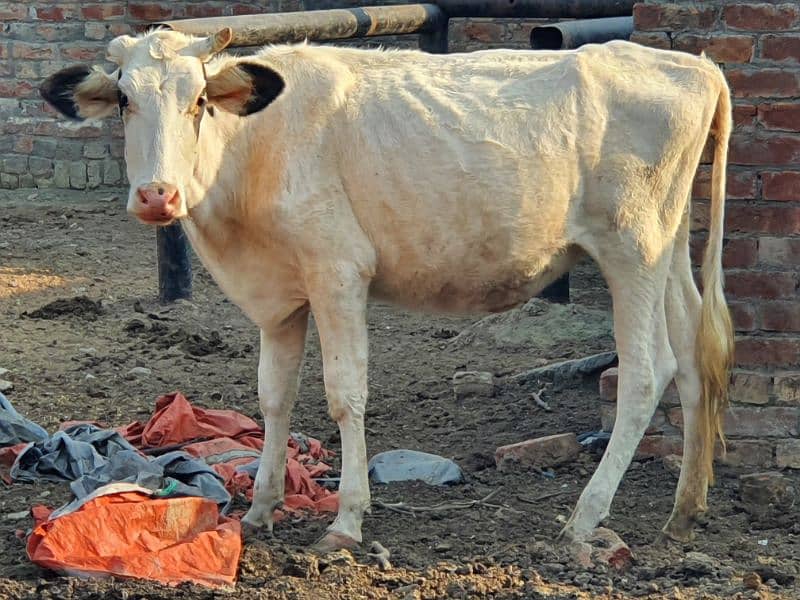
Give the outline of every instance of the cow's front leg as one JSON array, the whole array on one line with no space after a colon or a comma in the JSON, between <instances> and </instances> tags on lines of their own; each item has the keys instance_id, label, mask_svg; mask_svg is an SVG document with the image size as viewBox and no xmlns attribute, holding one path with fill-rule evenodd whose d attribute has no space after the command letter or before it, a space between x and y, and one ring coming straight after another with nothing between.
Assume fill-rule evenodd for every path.
<instances>
[{"instance_id":1,"label":"cow's front leg","mask_svg":"<svg viewBox=\"0 0 800 600\"><path fill-rule=\"evenodd\" d=\"M342 460L338 515L326 534L314 547L321 552L355 546L362 541L361 528L364 512L370 505L364 420L367 392L367 376L368 346L366 320L366 308L368 285L356 272L349 274L347 269L337 269L335 275L327 277L318 294L312 294L311 303L321 342L325 384L330 416L339 425L342 448Z\"/></svg>"},{"instance_id":2,"label":"cow's front leg","mask_svg":"<svg viewBox=\"0 0 800 600\"><path fill-rule=\"evenodd\" d=\"M303 307L277 326L261 329L258 374L258 390L261 410L265 420L265 441L254 486L252 506L242 520L246 524L258 527L266 525L272 532L274 510L282 503L284 497L287 444L290 414L297 395L299 372L303 357L308 318L308 308Z\"/></svg>"}]
</instances>

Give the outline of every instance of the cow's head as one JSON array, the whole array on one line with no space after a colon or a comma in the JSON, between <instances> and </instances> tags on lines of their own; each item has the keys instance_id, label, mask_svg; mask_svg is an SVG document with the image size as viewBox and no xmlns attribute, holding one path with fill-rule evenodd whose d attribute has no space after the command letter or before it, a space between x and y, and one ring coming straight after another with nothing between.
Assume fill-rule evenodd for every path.
<instances>
[{"instance_id":1,"label":"cow's head","mask_svg":"<svg viewBox=\"0 0 800 600\"><path fill-rule=\"evenodd\" d=\"M68 118L79 120L121 115L125 132L125 158L131 188L127 210L144 222L164 225L185 216L199 199L188 193L196 171L204 168L198 161L203 130L212 128L216 108L242 117L262 110L280 94L285 82L275 71L253 59L219 59L208 65L209 59L228 45L232 37L231 30L227 28L210 37L200 38L162 30L137 37L123 36L114 39L108 46L108 58L119 67L111 75L97 67L76 66L65 69L49 77L40 88L43 97ZM217 120L225 116L216 112Z\"/></svg>"}]
</instances>

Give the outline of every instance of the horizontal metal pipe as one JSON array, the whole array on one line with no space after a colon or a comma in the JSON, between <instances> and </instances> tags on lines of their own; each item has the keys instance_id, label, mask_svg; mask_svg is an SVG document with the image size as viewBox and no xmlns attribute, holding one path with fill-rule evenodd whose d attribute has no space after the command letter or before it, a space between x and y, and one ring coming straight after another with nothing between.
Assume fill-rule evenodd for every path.
<instances>
[{"instance_id":1,"label":"horizontal metal pipe","mask_svg":"<svg viewBox=\"0 0 800 600\"><path fill-rule=\"evenodd\" d=\"M624 16L631 15L636 0L432 0L450 17L523 18L578 18L582 19Z\"/></svg>"},{"instance_id":2,"label":"horizontal metal pipe","mask_svg":"<svg viewBox=\"0 0 800 600\"><path fill-rule=\"evenodd\" d=\"M233 32L232 47L258 46L273 43L297 42L305 40L333 40L363 37L420 33L429 33L447 26L447 16L434 4L411 4L404 5L280 13L216 17L168 21L157 24L184 33L201 36L210 35L225 27L230 27Z\"/></svg>"},{"instance_id":3,"label":"horizontal metal pipe","mask_svg":"<svg viewBox=\"0 0 800 600\"><path fill-rule=\"evenodd\" d=\"M536 27L531 30L531 48L545 50L573 49L589 43L601 43L617 39L629 39L633 31L633 16L596 19L590 19L571 21Z\"/></svg>"}]
</instances>

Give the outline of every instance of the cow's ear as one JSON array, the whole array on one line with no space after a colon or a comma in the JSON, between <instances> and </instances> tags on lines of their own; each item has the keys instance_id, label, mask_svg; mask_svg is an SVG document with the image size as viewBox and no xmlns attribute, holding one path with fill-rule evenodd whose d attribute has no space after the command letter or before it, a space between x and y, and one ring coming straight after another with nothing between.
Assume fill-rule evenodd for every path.
<instances>
[{"instance_id":1,"label":"cow's ear","mask_svg":"<svg viewBox=\"0 0 800 600\"><path fill-rule=\"evenodd\" d=\"M260 111L276 99L281 93L285 86L283 78L272 69L266 66L251 62L231 63L207 80L207 93L209 102L229 112L244 116Z\"/></svg>"},{"instance_id":2,"label":"cow's ear","mask_svg":"<svg viewBox=\"0 0 800 600\"><path fill-rule=\"evenodd\" d=\"M69 118L78 120L103 118L112 114L118 105L118 89L116 80L97 67L93 69L84 65L79 65L62 70L48 77L40 86L40 93L45 100L60 112Z\"/></svg>"}]
</instances>

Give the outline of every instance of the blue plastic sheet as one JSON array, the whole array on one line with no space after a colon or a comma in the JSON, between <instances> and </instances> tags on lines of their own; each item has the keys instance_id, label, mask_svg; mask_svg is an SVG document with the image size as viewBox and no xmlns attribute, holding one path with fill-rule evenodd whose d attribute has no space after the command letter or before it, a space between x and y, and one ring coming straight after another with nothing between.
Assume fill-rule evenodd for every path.
<instances>
[{"instance_id":1,"label":"blue plastic sheet","mask_svg":"<svg viewBox=\"0 0 800 600\"><path fill-rule=\"evenodd\" d=\"M412 450L398 449L377 454L369 462L369 476L374 483L387 483L399 481L419 480L431 485L442 485L458 483L463 480L463 474L459 466L453 461L436 455Z\"/></svg>"}]
</instances>

